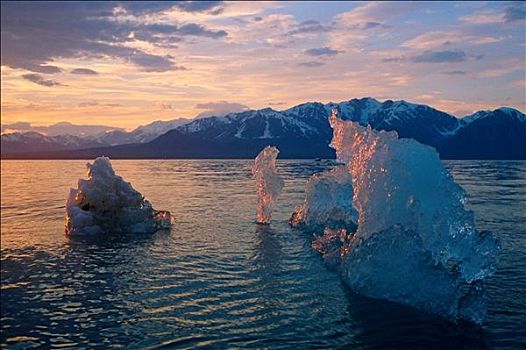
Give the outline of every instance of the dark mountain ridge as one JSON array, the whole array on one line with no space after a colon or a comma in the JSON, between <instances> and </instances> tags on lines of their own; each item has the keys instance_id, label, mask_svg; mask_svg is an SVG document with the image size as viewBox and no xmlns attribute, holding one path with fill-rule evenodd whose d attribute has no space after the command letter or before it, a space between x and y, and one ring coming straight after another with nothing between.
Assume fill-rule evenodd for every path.
<instances>
[{"instance_id":1,"label":"dark mountain ridge","mask_svg":"<svg viewBox=\"0 0 526 350\"><path fill-rule=\"evenodd\" d=\"M362 98L336 103L323 104L316 102L304 103L282 111L278 111L268 108L228 114L222 117L212 117L197 119L177 127L148 142L82 149L53 150L42 152L6 152L2 149L2 158L92 158L103 154L115 158L252 158L265 146L271 144L280 148L280 158L334 158L334 152L328 145L333 134L327 119L332 108L337 108L342 118L359 122L379 130L396 131L403 138L411 138L436 148L444 158L515 159L526 159L526 116L513 108L501 108L494 111L481 111L460 120L446 113L428 106L389 100L380 102L372 98Z\"/></svg>"}]
</instances>

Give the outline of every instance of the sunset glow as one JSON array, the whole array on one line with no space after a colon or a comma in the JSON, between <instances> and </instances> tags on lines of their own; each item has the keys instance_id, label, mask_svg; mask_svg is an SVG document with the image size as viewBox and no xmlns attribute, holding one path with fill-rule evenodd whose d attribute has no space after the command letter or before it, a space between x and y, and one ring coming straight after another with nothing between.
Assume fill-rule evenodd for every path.
<instances>
[{"instance_id":1,"label":"sunset glow","mask_svg":"<svg viewBox=\"0 0 526 350\"><path fill-rule=\"evenodd\" d=\"M525 56L524 3L482 2L440 3L280 2L116 3L40 3L2 2L2 25L1 110L2 124L29 122L34 125L47 125L62 121L84 124L103 124L130 129L152 121L194 117L203 112L209 114L269 107L280 110L307 101L329 102L369 96L379 99L403 99L417 103L423 103L459 116L464 116L478 110L509 106L525 111Z\"/></svg>"},{"instance_id":2,"label":"sunset glow","mask_svg":"<svg viewBox=\"0 0 526 350\"><path fill-rule=\"evenodd\" d=\"M1 207L0 350L39 348L108 349L319 349L526 349L526 254L526 1L85 1L1 1L1 121L0 140Z\"/></svg>"}]
</instances>

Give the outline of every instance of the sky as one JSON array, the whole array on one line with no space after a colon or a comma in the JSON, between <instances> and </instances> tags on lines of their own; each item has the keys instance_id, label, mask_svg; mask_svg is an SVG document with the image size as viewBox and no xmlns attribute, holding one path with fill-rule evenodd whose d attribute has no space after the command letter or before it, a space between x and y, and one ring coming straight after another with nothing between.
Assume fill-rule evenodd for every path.
<instances>
[{"instance_id":1,"label":"sky","mask_svg":"<svg viewBox=\"0 0 526 350\"><path fill-rule=\"evenodd\" d=\"M461 117L483 109L511 106L524 112L526 108L526 45L525 2L224 2L217 1L145 2L1 2L1 124L21 122L44 126L63 121L79 124L103 124L128 129L157 120L187 118L269 107L280 110L309 101L336 102L369 96L380 100L399 99L425 104Z\"/></svg>"}]
</instances>

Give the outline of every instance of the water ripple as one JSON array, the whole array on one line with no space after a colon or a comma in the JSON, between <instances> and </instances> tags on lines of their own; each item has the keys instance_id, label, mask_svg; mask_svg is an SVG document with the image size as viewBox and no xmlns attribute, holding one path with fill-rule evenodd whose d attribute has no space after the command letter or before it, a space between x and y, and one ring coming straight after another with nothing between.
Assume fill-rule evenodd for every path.
<instances>
[{"instance_id":1,"label":"water ripple","mask_svg":"<svg viewBox=\"0 0 526 350\"><path fill-rule=\"evenodd\" d=\"M292 349L348 348L359 349L410 348L443 349L517 349L526 347L526 251L526 162L447 161L446 165L468 193L468 207L476 213L478 228L492 231L502 240L503 250L496 275L488 280L489 302L488 321L482 329L456 325L393 303L361 297L345 289L336 273L327 270L310 245L311 236L288 228L287 221L295 205L302 201L304 181L312 174L331 167L333 162L278 161L278 168L285 178L285 187L269 228L254 224L254 190L250 172L251 162L238 160L210 161L114 161L116 171L138 188L155 206L174 212L178 223L171 229L148 236L121 236L68 240L63 235L63 210L67 191L83 173L84 161L2 161L1 347L6 349L47 348L104 349L112 347L139 349L253 348ZM39 168L39 184L30 175L35 167Z\"/></svg>"}]
</instances>

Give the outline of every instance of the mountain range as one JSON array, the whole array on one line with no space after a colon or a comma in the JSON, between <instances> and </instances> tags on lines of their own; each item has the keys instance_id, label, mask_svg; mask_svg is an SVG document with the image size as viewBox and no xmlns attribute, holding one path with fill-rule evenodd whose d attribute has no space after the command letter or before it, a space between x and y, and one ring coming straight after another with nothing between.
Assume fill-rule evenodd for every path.
<instances>
[{"instance_id":1,"label":"mountain range","mask_svg":"<svg viewBox=\"0 0 526 350\"><path fill-rule=\"evenodd\" d=\"M149 124L140 126L129 132L123 129L100 125L76 125L66 122L62 122L46 127L33 127L28 123L19 123L2 125L3 130L20 130L15 132L3 133L1 137L2 147L2 155L7 154L12 155L19 154L51 152L62 150L73 150L91 148L112 146L121 144L142 143L146 143L173 129L192 120L181 118L167 121L155 121ZM29 130L25 132L20 129L21 126Z\"/></svg>"},{"instance_id":2,"label":"mountain range","mask_svg":"<svg viewBox=\"0 0 526 350\"><path fill-rule=\"evenodd\" d=\"M338 108L342 119L352 120L379 130L394 130L403 138L411 138L436 148L443 158L478 159L526 159L526 116L520 111L505 107L490 111L480 111L472 115L459 119L449 114L425 105L389 100L380 102L372 98L362 98L336 103L309 102L281 111L269 108L232 113L219 117L210 117L191 120L177 119L166 122L159 121L139 127L131 132L119 130L107 131L101 134L84 138L77 136L41 136L47 140L40 139L33 133L29 135L22 133L2 135L2 158L92 158L103 154L115 158L252 158L265 146L270 144L279 147L281 158L334 158L334 152L328 145L333 134L327 119L332 108Z\"/></svg>"},{"instance_id":3,"label":"mountain range","mask_svg":"<svg viewBox=\"0 0 526 350\"><path fill-rule=\"evenodd\" d=\"M74 124L70 122L63 121L47 126L34 126L28 122L17 122L9 124L1 124L1 130L2 134L7 133L20 133L35 132L47 136L59 136L64 135L84 137L91 137L111 131L124 131L124 129L105 125L82 125Z\"/></svg>"}]
</instances>

